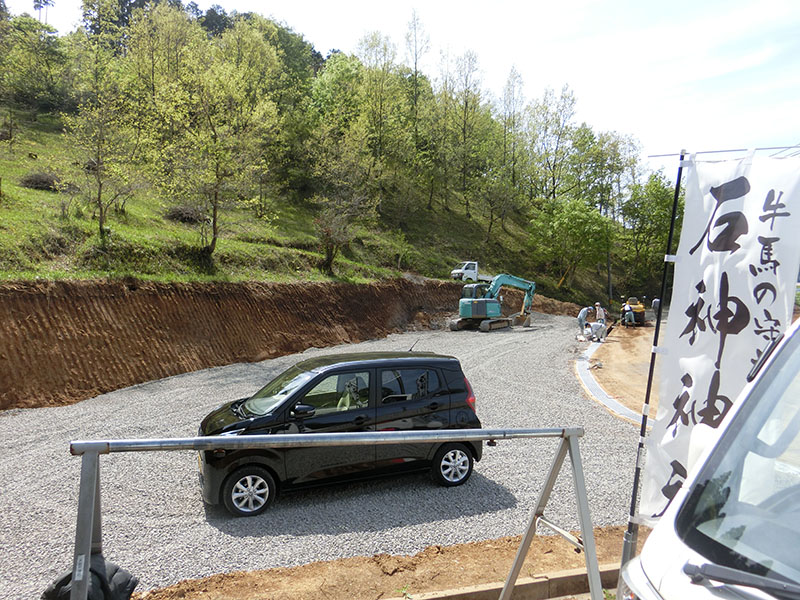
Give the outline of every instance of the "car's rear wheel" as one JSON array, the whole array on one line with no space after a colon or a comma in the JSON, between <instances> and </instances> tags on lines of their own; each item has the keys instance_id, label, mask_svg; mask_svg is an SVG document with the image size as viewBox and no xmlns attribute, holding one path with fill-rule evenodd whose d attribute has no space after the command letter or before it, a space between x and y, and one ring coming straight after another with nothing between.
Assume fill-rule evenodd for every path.
<instances>
[{"instance_id":1,"label":"car's rear wheel","mask_svg":"<svg viewBox=\"0 0 800 600\"><path fill-rule=\"evenodd\" d=\"M229 476L223 485L223 502L227 510L234 516L254 516L263 512L273 501L276 491L276 486L273 478L267 470L255 465L240 468Z\"/></svg>"},{"instance_id":2,"label":"car's rear wheel","mask_svg":"<svg viewBox=\"0 0 800 600\"><path fill-rule=\"evenodd\" d=\"M434 481L440 485L448 487L460 485L466 482L469 478L473 469L473 458L471 453L463 444L446 444L439 449L434 458L431 473Z\"/></svg>"}]
</instances>

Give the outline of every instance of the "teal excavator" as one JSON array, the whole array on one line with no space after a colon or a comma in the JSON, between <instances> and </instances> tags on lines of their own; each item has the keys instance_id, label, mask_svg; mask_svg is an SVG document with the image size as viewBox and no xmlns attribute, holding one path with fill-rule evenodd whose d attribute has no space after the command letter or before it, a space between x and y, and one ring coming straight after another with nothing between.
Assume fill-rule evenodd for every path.
<instances>
[{"instance_id":1,"label":"teal excavator","mask_svg":"<svg viewBox=\"0 0 800 600\"><path fill-rule=\"evenodd\" d=\"M535 283L509 274L499 274L492 279L491 283L473 283L463 286L459 307L459 318L454 320L450 321L450 329L454 331L476 326L484 332L516 325L530 326L530 310L535 290ZM523 304L520 311L507 317L503 317L501 311L502 296L498 294L503 286L524 290Z\"/></svg>"}]
</instances>

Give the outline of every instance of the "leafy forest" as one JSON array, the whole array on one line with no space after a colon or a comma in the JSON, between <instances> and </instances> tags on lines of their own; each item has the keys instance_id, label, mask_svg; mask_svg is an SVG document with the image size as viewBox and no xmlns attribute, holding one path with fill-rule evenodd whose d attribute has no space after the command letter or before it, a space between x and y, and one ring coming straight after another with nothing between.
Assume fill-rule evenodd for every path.
<instances>
[{"instance_id":1,"label":"leafy forest","mask_svg":"<svg viewBox=\"0 0 800 600\"><path fill-rule=\"evenodd\" d=\"M636 139L576 121L577 100L568 85L526 99L523 80L513 68L497 96L483 88L478 55L469 51L459 56L440 56L436 73L420 70L432 47L421 20L411 13L405 38L399 46L378 31L364 36L353 55L333 50L325 57L290 27L253 13L229 13L217 4L203 13L194 2L143 0L84 0L82 25L72 32L57 32L42 15L54 0L36 0L32 14L11 15L0 0L0 275L1 279L135 276L148 279L209 281L322 279L367 280L410 272L444 278L458 260L478 260L489 273L508 272L535 281L542 294L572 300L658 294L673 200L673 181L643 168Z\"/></svg>"}]
</instances>

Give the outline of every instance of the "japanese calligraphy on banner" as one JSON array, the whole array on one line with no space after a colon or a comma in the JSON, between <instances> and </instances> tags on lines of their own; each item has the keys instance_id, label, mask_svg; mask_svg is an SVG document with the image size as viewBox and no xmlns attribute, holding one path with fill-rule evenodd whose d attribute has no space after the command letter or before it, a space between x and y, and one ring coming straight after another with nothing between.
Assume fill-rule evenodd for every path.
<instances>
[{"instance_id":1,"label":"japanese calligraphy on banner","mask_svg":"<svg viewBox=\"0 0 800 600\"><path fill-rule=\"evenodd\" d=\"M757 157L751 155L738 161L700 162L690 155L685 183L685 210L675 269L673 290L664 336L659 344L666 351L659 355L660 379L658 416L647 439L647 456L643 477L640 517L651 524L661 515L686 478L696 449L718 428L746 383L746 378L765 347L791 324L800 257L800 160Z\"/></svg>"}]
</instances>

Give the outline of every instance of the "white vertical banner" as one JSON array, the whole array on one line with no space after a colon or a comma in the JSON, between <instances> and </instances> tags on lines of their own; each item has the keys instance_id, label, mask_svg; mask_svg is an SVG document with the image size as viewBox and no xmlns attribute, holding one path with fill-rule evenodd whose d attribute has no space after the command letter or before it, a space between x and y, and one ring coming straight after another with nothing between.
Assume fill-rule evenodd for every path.
<instances>
[{"instance_id":1,"label":"white vertical banner","mask_svg":"<svg viewBox=\"0 0 800 600\"><path fill-rule=\"evenodd\" d=\"M648 437L639 517L652 524L659 518L683 482L702 443L718 428L746 383L747 376L766 346L791 324L800 258L800 160L749 156L741 159L717 162L700 162L692 155L685 163L685 207L679 247L676 257L673 289L664 336L658 345L666 350L659 356L660 382L657 418Z\"/></svg>"}]
</instances>

